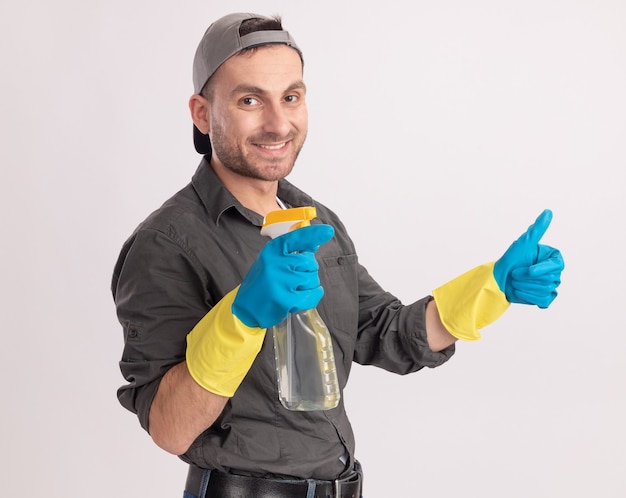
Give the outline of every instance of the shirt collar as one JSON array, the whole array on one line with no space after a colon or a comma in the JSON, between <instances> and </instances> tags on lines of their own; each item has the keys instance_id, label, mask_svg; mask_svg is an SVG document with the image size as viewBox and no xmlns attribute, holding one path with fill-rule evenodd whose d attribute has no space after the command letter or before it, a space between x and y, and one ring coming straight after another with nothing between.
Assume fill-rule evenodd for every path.
<instances>
[{"instance_id":1,"label":"shirt collar","mask_svg":"<svg viewBox=\"0 0 626 498\"><path fill-rule=\"evenodd\" d=\"M218 225L222 215L230 209L234 209L256 226L261 226L263 220L260 215L244 207L225 187L211 167L206 155L201 161L192 179L192 185L214 222ZM312 198L284 179L279 181L278 190L278 197L290 207L296 207L314 205Z\"/></svg>"}]
</instances>

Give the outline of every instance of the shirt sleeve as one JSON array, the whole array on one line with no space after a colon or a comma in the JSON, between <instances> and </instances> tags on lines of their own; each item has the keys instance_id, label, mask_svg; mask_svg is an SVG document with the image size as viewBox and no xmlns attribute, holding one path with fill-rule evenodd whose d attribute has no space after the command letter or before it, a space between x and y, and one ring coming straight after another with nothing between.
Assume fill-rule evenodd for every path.
<instances>
[{"instance_id":1,"label":"shirt sleeve","mask_svg":"<svg viewBox=\"0 0 626 498\"><path fill-rule=\"evenodd\" d=\"M118 399L124 407L137 414L142 427L147 430L150 407L162 377L170 368L184 360L187 334L211 307L211 299L199 268L180 242L157 230L144 229L138 231L127 243L121 253L114 275L112 289L118 317L124 332L124 347L120 364L121 372L128 383L118 389Z\"/></svg>"},{"instance_id":2,"label":"shirt sleeve","mask_svg":"<svg viewBox=\"0 0 626 498\"><path fill-rule=\"evenodd\" d=\"M428 345L425 322L425 307L432 297L428 295L409 305L404 305L395 297L382 289L371 277L361 265L359 270L359 294L360 298L358 339L355 351L355 361L361 364L374 365L399 374L405 374L417 371L424 367L434 368L441 365L450 359L456 350L454 344L439 352L433 352Z\"/></svg>"}]
</instances>

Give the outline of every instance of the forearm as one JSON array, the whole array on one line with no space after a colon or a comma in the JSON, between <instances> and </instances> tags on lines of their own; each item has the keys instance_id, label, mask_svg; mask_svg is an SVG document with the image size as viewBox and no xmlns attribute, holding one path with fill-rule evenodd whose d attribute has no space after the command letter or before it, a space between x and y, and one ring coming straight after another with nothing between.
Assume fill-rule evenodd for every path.
<instances>
[{"instance_id":1,"label":"forearm","mask_svg":"<svg viewBox=\"0 0 626 498\"><path fill-rule=\"evenodd\" d=\"M163 377L151 406L149 417L149 431L156 444L168 452L178 455L185 453L196 438L213 424L222 411L228 399L233 396L262 346L266 330L254 323L250 326L241 321L234 313L236 299L239 295L241 285L222 298L195 326L187 336L186 360L171 368Z\"/></svg>"},{"instance_id":2,"label":"forearm","mask_svg":"<svg viewBox=\"0 0 626 498\"><path fill-rule=\"evenodd\" d=\"M450 334L441 321L435 300L432 300L426 305L425 316L427 337L428 345L433 352L438 352L443 350L457 341L455 337Z\"/></svg>"},{"instance_id":3,"label":"forearm","mask_svg":"<svg viewBox=\"0 0 626 498\"><path fill-rule=\"evenodd\" d=\"M215 394L203 388L193 380L187 368L186 362L182 362L169 370L163 377L151 406L149 417L149 431L152 438L157 445L166 451L178 455L185 453L194 440L205 430L210 427L220 414L229 398Z\"/></svg>"}]
</instances>

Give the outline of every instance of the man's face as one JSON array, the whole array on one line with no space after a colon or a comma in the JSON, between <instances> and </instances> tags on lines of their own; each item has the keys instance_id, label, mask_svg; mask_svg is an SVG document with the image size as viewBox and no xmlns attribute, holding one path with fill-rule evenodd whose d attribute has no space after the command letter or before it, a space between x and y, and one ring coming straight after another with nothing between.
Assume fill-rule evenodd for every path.
<instances>
[{"instance_id":1,"label":"man's face","mask_svg":"<svg viewBox=\"0 0 626 498\"><path fill-rule=\"evenodd\" d=\"M259 48L253 52L232 56L215 73L210 84L209 116L210 134L213 150L213 158L234 173L251 178L269 181L277 181L290 173L306 138L308 117L305 98L306 89L302 80L302 63L297 51L285 45L272 45Z\"/></svg>"}]
</instances>

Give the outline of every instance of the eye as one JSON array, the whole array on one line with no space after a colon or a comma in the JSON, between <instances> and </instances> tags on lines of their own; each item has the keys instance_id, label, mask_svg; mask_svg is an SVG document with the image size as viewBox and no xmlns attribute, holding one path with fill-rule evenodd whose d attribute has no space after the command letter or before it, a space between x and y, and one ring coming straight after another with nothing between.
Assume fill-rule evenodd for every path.
<instances>
[{"instance_id":1,"label":"eye","mask_svg":"<svg viewBox=\"0 0 626 498\"><path fill-rule=\"evenodd\" d=\"M299 100L299 96L295 95L287 95L285 98L285 102L290 103L295 103Z\"/></svg>"},{"instance_id":2,"label":"eye","mask_svg":"<svg viewBox=\"0 0 626 498\"><path fill-rule=\"evenodd\" d=\"M241 100L241 104L244 106L250 107L251 106L255 106L260 104L259 100L253 97L246 97L242 99Z\"/></svg>"}]
</instances>

